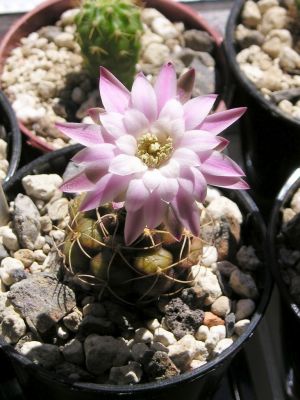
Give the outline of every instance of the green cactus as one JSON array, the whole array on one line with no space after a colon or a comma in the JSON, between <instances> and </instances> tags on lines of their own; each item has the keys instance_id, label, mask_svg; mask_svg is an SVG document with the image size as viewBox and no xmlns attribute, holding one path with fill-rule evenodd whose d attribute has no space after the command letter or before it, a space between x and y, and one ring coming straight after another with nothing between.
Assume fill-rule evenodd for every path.
<instances>
[{"instance_id":1,"label":"green cactus","mask_svg":"<svg viewBox=\"0 0 300 400\"><path fill-rule=\"evenodd\" d=\"M86 65L92 76L98 79L98 73L100 65L109 69L122 82L129 88L132 83L140 49L140 37L142 32L141 9L133 0L83 0L81 8L75 19L77 34L77 40L81 48Z\"/></svg>"},{"instance_id":2,"label":"green cactus","mask_svg":"<svg viewBox=\"0 0 300 400\"><path fill-rule=\"evenodd\" d=\"M123 236L126 211L122 208L116 211L109 205L102 206L95 210L94 215L89 212L78 212L83 197L79 196L71 200L69 206L70 223L65 241L62 246L62 253L66 267L71 273L100 291L106 289L118 298L135 303L157 299L160 295L171 293L186 285L189 280L189 267L197 262L202 252L202 240L187 234L183 235L182 241L177 241L161 226L154 230L145 229L143 234L130 246L125 245Z\"/></svg>"}]
</instances>

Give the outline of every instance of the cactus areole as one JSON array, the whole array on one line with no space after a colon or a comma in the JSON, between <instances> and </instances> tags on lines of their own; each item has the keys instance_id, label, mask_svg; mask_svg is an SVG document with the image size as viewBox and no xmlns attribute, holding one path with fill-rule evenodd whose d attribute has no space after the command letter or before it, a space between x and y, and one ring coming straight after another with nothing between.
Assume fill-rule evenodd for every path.
<instances>
[{"instance_id":1,"label":"cactus areole","mask_svg":"<svg viewBox=\"0 0 300 400\"><path fill-rule=\"evenodd\" d=\"M241 177L245 175L239 166L221 152L229 142L217 135L234 122L245 112L245 107L209 114L217 95L208 95L190 99L195 73L191 68L177 81L173 63L167 63L162 68L153 87L142 73L138 74L133 83L131 92L106 68L100 67L100 93L104 109L91 109L90 114L95 124L72 123L56 124L62 132L87 147L74 156L73 160L79 167L79 173L65 181L61 188L64 192L81 193L70 204L70 223L68 236L63 249L66 264L73 273L100 287L105 286L121 299L129 292L139 294L139 299L158 297L161 293L172 292L189 280L189 267L197 263L201 254L202 244L199 238L200 228L200 210L206 196L207 184L234 189L247 189L248 185Z\"/></svg>"},{"instance_id":2,"label":"cactus areole","mask_svg":"<svg viewBox=\"0 0 300 400\"><path fill-rule=\"evenodd\" d=\"M98 78L98 68L100 64L112 71L128 88L132 83L135 72L135 66L138 60L140 48L140 39L142 31L141 12L141 8L135 4L134 0L83 0L80 11L75 20L77 35L77 40L80 46L86 65L92 76Z\"/></svg>"}]
</instances>

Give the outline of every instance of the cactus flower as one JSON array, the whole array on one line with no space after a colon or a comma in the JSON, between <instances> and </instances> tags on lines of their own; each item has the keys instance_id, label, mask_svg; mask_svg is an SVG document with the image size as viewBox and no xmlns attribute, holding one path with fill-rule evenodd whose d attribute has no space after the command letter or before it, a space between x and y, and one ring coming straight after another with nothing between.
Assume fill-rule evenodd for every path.
<instances>
[{"instance_id":1,"label":"cactus flower","mask_svg":"<svg viewBox=\"0 0 300 400\"><path fill-rule=\"evenodd\" d=\"M203 202L206 196L207 184L234 189L247 189L248 185L242 178L244 174L240 167L232 160L221 152L227 145L229 141L217 135L234 122L245 112L245 108L237 108L209 115L217 96L212 94L190 99L191 85L195 74L192 69L177 85L175 69L171 63L167 63L161 70L153 87L141 72L135 78L131 92L105 68L100 68L100 93L104 109L90 109L90 115L96 124L72 123L58 123L57 127L69 137L86 146L73 157L73 161L80 166L80 172L62 185L62 190L66 192L88 192L81 206L81 211L86 211L108 202L123 202L127 213L124 232L126 244L130 244L143 232L144 228L154 229L163 222L176 238L180 238L184 227L198 237L200 227L198 202Z\"/></svg>"}]
</instances>

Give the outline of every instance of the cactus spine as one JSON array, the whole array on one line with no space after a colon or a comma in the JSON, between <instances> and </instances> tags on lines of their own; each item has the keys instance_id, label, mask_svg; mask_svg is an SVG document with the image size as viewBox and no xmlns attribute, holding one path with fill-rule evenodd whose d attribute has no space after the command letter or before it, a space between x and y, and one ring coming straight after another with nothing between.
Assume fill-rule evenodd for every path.
<instances>
[{"instance_id":1,"label":"cactus spine","mask_svg":"<svg viewBox=\"0 0 300 400\"><path fill-rule=\"evenodd\" d=\"M123 235L125 215L125 209L114 210L109 205L103 206L92 212L78 212L82 196L72 199L69 207L70 221L67 236L62 247L62 254L66 267L72 275L99 291L107 291L119 299L132 303L150 301L159 297L164 294L171 294L180 289L189 283L189 267L197 263L202 251L202 242L199 238L195 238L189 234L185 234L179 243L161 226L154 230L145 229L144 233L130 246L125 245Z\"/></svg>"}]
</instances>

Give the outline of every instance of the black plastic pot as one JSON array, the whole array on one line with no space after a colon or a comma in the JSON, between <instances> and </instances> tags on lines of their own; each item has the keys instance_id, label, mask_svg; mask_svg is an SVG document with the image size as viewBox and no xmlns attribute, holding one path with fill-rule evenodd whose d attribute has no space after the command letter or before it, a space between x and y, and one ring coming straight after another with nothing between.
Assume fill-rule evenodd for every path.
<instances>
[{"instance_id":1,"label":"black plastic pot","mask_svg":"<svg viewBox=\"0 0 300 400\"><path fill-rule=\"evenodd\" d=\"M234 0L226 27L225 50L230 70L232 74L233 82L236 86L234 105L239 106L243 105L248 107L247 112L240 121L241 131L241 137L243 156L249 183L256 193L258 205L268 208L271 204L278 191L292 171L298 166L300 151L300 123L286 115L274 104L265 99L262 94L241 70L236 60L236 56L239 49L235 42L234 34L236 27L240 22L240 16L245 0Z\"/></svg>"},{"instance_id":2,"label":"black plastic pot","mask_svg":"<svg viewBox=\"0 0 300 400\"><path fill-rule=\"evenodd\" d=\"M11 347L0 341L0 346L10 360L22 387L30 400L51 399L76 400L114 400L118 399L151 400L183 400L192 400L207 399L216 390L221 379L225 373L235 355L252 335L263 315L268 302L272 286L272 282L267 268L263 268L259 277L259 286L261 290L261 296L256 311L246 332L235 341L233 345L216 358L197 370L192 371L165 381L129 386L100 385L88 383L76 383L72 384L58 380L58 377L32 363L27 359L19 354ZM22 191L21 180L25 175L51 172L62 173L67 163L78 147L74 146L44 155L21 169L5 187L6 192L9 198L13 198L18 192ZM242 228L243 237L246 243L253 243L260 257L264 256L263 246L265 234L265 226L258 210L251 198L244 192L230 191L225 194L236 201L244 215L244 224Z\"/></svg>"},{"instance_id":3,"label":"black plastic pot","mask_svg":"<svg viewBox=\"0 0 300 400\"><path fill-rule=\"evenodd\" d=\"M2 91L0 89L0 124L4 126L4 130L5 130L3 139L8 142L8 154L9 166L5 182L9 180L13 176L17 169L19 164L21 154L22 144L21 135L16 117L8 100Z\"/></svg>"},{"instance_id":4,"label":"black plastic pot","mask_svg":"<svg viewBox=\"0 0 300 400\"><path fill-rule=\"evenodd\" d=\"M300 399L300 345L299 341L300 333L300 306L295 303L288 290L288 288L284 282L281 275L277 251L277 236L279 232L282 221L282 209L287 207L296 191L300 186L300 168L298 168L289 177L278 194L271 213L267 234L267 253L268 263L271 267L272 273L280 292L282 303L282 345L285 350L287 382L287 388L296 399Z\"/></svg>"}]
</instances>

